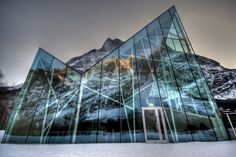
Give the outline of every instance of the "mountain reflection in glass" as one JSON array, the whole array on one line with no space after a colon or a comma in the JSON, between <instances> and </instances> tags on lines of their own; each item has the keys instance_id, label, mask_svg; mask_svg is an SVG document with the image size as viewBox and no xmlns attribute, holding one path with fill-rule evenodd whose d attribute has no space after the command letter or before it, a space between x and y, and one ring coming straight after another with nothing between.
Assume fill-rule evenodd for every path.
<instances>
[{"instance_id":1,"label":"mountain reflection in glass","mask_svg":"<svg viewBox=\"0 0 236 157\"><path fill-rule=\"evenodd\" d=\"M134 142L157 141L161 139L168 142L207 141L225 140L228 138L223 124L218 112L216 104L207 85L188 38L175 8L176 7L172 7L136 34L114 50L85 72L81 74L40 48L38 51L11 115L2 142L5 143L105 143ZM154 108L154 110L145 110L145 114L143 114L144 108ZM155 108L159 111L155 114Z\"/></svg>"}]
</instances>

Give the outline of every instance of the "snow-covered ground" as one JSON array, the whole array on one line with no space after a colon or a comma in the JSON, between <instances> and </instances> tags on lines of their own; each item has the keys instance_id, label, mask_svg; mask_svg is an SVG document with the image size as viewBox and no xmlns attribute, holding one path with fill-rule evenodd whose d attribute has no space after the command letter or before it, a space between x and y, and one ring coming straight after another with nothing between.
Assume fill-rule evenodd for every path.
<instances>
[{"instance_id":1,"label":"snow-covered ground","mask_svg":"<svg viewBox=\"0 0 236 157\"><path fill-rule=\"evenodd\" d=\"M108 144L0 144L0 156L3 157L127 157L149 157L153 156L170 157L176 156L174 157L235 157L236 153L236 141L226 141L222 142L196 142L173 144L156 144L134 143ZM0 131L0 136L3 136L3 131Z\"/></svg>"}]
</instances>

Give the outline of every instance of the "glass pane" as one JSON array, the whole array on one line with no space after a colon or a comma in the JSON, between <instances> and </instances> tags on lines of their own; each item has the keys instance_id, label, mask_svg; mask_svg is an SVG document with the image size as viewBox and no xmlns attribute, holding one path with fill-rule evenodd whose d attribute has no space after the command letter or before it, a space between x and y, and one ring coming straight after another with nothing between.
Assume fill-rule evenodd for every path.
<instances>
[{"instance_id":1,"label":"glass pane","mask_svg":"<svg viewBox=\"0 0 236 157\"><path fill-rule=\"evenodd\" d=\"M38 69L46 71L50 70L51 64L52 61L54 57L53 56L49 54L45 51L41 49L39 49L37 53L35 58L31 67L31 69L35 69L34 70ZM37 65L39 64L40 66Z\"/></svg>"},{"instance_id":2,"label":"glass pane","mask_svg":"<svg viewBox=\"0 0 236 157\"><path fill-rule=\"evenodd\" d=\"M63 94L66 91L74 90L71 88L79 88L80 86L81 79L81 75L77 72L69 67L67 67L66 74L64 79L64 83L62 91Z\"/></svg>"},{"instance_id":3,"label":"glass pane","mask_svg":"<svg viewBox=\"0 0 236 157\"><path fill-rule=\"evenodd\" d=\"M20 94L19 99L16 109L35 109L37 101L41 94L42 90L43 87L47 78L51 63L53 59L53 58L46 53L40 50L39 51L37 54L33 64L28 75Z\"/></svg>"},{"instance_id":4,"label":"glass pane","mask_svg":"<svg viewBox=\"0 0 236 157\"><path fill-rule=\"evenodd\" d=\"M236 139L236 114L234 113L227 113L223 115L224 122L225 126L228 131L228 133L231 139L234 140Z\"/></svg>"},{"instance_id":5,"label":"glass pane","mask_svg":"<svg viewBox=\"0 0 236 157\"><path fill-rule=\"evenodd\" d=\"M48 131L47 128L52 125L53 119L56 112L57 107L56 105L58 104L50 104L50 100L48 99L40 99L38 103L37 107L34 114L32 125L31 125L27 140L27 143L47 143L48 138L45 133Z\"/></svg>"},{"instance_id":6,"label":"glass pane","mask_svg":"<svg viewBox=\"0 0 236 157\"><path fill-rule=\"evenodd\" d=\"M157 123L159 122L157 122L155 110L144 110L144 116L145 120L146 132L147 140L160 140L159 133L157 126Z\"/></svg>"},{"instance_id":7,"label":"glass pane","mask_svg":"<svg viewBox=\"0 0 236 157\"><path fill-rule=\"evenodd\" d=\"M53 59L53 57L41 49L39 49L32 65L28 75L20 93L9 122L5 133L13 136L6 136L6 142L23 143L27 142L26 141L29 130L34 114L36 108L38 103L39 98L41 94L43 86L48 74L48 72L50 69L51 63Z\"/></svg>"},{"instance_id":8,"label":"glass pane","mask_svg":"<svg viewBox=\"0 0 236 157\"><path fill-rule=\"evenodd\" d=\"M149 41L146 28L144 29L138 33L134 38L135 42L135 49L137 61L137 65L139 84L140 91L141 105L142 107L153 106L155 105L160 106L159 101L158 90L153 88L156 88L157 86L156 78L154 74L155 69L154 68L150 45L149 46ZM154 89L157 93L155 95L153 92Z\"/></svg>"},{"instance_id":9,"label":"glass pane","mask_svg":"<svg viewBox=\"0 0 236 157\"><path fill-rule=\"evenodd\" d=\"M84 74L82 77L81 84L81 94L82 94L79 99L80 107L79 116L77 126L77 134L75 139L74 142L78 143L93 143L97 141L97 137L98 125L97 127L98 122L99 106L100 91L100 87L101 81L100 83L101 77L101 63L98 63Z\"/></svg>"},{"instance_id":10,"label":"glass pane","mask_svg":"<svg viewBox=\"0 0 236 157\"><path fill-rule=\"evenodd\" d=\"M28 132L31 125L32 119L34 114L34 110L14 110L13 112L14 116L10 125L9 130L6 131L5 135L5 142L10 143L25 143L26 141Z\"/></svg>"},{"instance_id":11,"label":"glass pane","mask_svg":"<svg viewBox=\"0 0 236 157\"><path fill-rule=\"evenodd\" d=\"M172 34L175 35L176 35L176 31L171 29L173 28L172 24L172 20L168 11L166 12L159 17L160 24L163 34L164 37L167 38L172 38L171 34L172 36Z\"/></svg>"},{"instance_id":12,"label":"glass pane","mask_svg":"<svg viewBox=\"0 0 236 157\"><path fill-rule=\"evenodd\" d=\"M119 83L119 59L118 50L116 50L103 59L102 64L102 70L101 89L100 104L99 109L98 138L98 142L120 142L120 104Z\"/></svg>"},{"instance_id":13,"label":"glass pane","mask_svg":"<svg viewBox=\"0 0 236 157\"><path fill-rule=\"evenodd\" d=\"M175 8L176 7L172 7L169 11L170 14L173 20L173 22L180 38L182 42L183 41L186 42L182 45L185 45L186 51L184 52L189 52L193 53L193 51L189 40L184 28L177 12Z\"/></svg>"},{"instance_id":14,"label":"glass pane","mask_svg":"<svg viewBox=\"0 0 236 157\"><path fill-rule=\"evenodd\" d=\"M54 60L53 60L50 72L48 73L48 77L47 77L45 82L45 86L42 93L41 98L45 98L59 100L60 96L61 87L62 87L65 75L66 70L66 66L60 61L54 58Z\"/></svg>"},{"instance_id":15,"label":"glass pane","mask_svg":"<svg viewBox=\"0 0 236 157\"><path fill-rule=\"evenodd\" d=\"M122 119L121 126L122 130L121 135L121 141L124 142L131 142L144 141L143 130L142 125L140 104L139 91L139 87L137 75L136 58L134 50L134 45L133 38L131 38L131 39L121 46L119 50L120 52L120 98L122 106L121 107L121 115Z\"/></svg>"},{"instance_id":16,"label":"glass pane","mask_svg":"<svg viewBox=\"0 0 236 157\"><path fill-rule=\"evenodd\" d=\"M79 92L77 89L76 91L69 93L71 94L67 96L62 99L60 99L59 104L58 110L54 112L57 114L55 114L53 123L48 134L50 136L50 140L49 143L71 143L75 120L75 112L78 104L78 96Z\"/></svg>"},{"instance_id":17,"label":"glass pane","mask_svg":"<svg viewBox=\"0 0 236 157\"><path fill-rule=\"evenodd\" d=\"M224 126L222 121L217 110L217 106L215 101L211 93L210 94L210 89L209 89L198 62L197 61L195 56L193 55L195 54L186 54L186 56L190 64L189 65L197 86L199 90L199 93L202 99L203 100L201 100L206 109L206 111L209 116L211 123L212 126L214 130L213 130L215 134L217 139L220 140L227 139L227 135L225 130L223 126Z\"/></svg>"}]
</instances>

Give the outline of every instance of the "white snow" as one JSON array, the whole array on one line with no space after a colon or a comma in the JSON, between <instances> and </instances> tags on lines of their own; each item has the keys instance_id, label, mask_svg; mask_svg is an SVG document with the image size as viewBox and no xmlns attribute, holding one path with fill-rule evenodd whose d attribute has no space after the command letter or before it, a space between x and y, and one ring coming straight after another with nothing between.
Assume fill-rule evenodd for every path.
<instances>
[{"instance_id":1,"label":"white snow","mask_svg":"<svg viewBox=\"0 0 236 157\"><path fill-rule=\"evenodd\" d=\"M22 89L23 83L20 84L11 86L0 86L1 87L5 87L6 89L4 90L9 91L16 90L20 90L21 87Z\"/></svg>"},{"instance_id":2,"label":"white snow","mask_svg":"<svg viewBox=\"0 0 236 157\"><path fill-rule=\"evenodd\" d=\"M127 157L146 157L157 156L166 157L235 157L236 151L236 141L226 141L222 142L195 142L172 144L159 144L135 143L99 144L0 144L0 156L3 157ZM3 131L0 131L0 136L3 136Z\"/></svg>"}]
</instances>

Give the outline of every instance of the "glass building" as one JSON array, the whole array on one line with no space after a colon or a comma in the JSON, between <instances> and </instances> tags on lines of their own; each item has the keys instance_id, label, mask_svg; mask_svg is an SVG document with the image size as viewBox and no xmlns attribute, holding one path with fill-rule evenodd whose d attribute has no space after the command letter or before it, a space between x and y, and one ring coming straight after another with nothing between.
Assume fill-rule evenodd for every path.
<instances>
[{"instance_id":1,"label":"glass building","mask_svg":"<svg viewBox=\"0 0 236 157\"><path fill-rule=\"evenodd\" d=\"M5 143L83 143L156 142L169 142L210 141L227 140L228 138L214 99L208 87L189 40L178 15L175 7L173 6L103 58L88 70L84 73L80 73L46 52L41 47L38 51L11 115L2 142Z\"/></svg>"}]
</instances>

